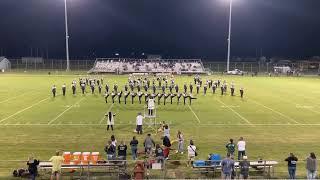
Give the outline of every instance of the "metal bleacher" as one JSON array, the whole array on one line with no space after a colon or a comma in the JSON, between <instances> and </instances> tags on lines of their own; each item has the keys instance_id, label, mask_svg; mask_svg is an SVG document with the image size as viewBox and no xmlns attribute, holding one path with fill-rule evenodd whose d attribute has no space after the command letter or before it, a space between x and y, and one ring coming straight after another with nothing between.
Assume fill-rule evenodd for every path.
<instances>
[{"instance_id":1,"label":"metal bleacher","mask_svg":"<svg viewBox=\"0 0 320 180\"><path fill-rule=\"evenodd\" d=\"M201 74L205 73L204 67L200 59L142 59L120 58L97 58L92 69L90 69L88 73L113 73L117 74L138 73L163 73L184 74Z\"/></svg>"}]
</instances>

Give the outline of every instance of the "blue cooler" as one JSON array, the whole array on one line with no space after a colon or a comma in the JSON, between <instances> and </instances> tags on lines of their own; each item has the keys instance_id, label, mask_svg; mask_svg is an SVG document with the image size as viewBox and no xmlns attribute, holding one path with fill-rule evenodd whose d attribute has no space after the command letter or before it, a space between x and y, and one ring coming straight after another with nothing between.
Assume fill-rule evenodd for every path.
<instances>
[{"instance_id":1,"label":"blue cooler","mask_svg":"<svg viewBox=\"0 0 320 180\"><path fill-rule=\"evenodd\" d=\"M193 165L194 167L198 167L205 166L205 161L203 160L198 160L194 161Z\"/></svg>"},{"instance_id":2,"label":"blue cooler","mask_svg":"<svg viewBox=\"0 0 320 180\"><path fill-rule=\"evenodd\" d=\"M221 156L218 154L211 154L210 158L208 159L211 161L211 165L216 166L220 165L221 161Z\"/></svg>"}]
</instances>

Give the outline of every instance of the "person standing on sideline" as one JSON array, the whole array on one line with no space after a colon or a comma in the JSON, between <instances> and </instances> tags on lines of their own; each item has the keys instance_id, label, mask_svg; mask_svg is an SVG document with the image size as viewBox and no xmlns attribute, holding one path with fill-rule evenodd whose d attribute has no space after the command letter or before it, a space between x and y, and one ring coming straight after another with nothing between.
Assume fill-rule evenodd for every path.
<instances>
[{"instance_id":1,"label":"person standing on sideline","mask_svg":"<svg viewBox=\"0 0 320 180\"><path fill-rule=\"evenodd\" d=\"M163 134L164 138L166 135L169 139L170 137L170 129L168 125L166 123L164 126L164 131L163 129L164 135Z\"/></svg>"},{"instance_id":2,"label":"person standing on sideline","mask_svg":"<svg viewBox=\"0 0 320 180\"><path fill-rule=\"evenodd\" d=\"M164 162L164 152L162 148L161 148L159 144L157 144L156 147L155 151L155 155L157 162L157 163L161 163L161 166L163 166Z\"/></svg>"},{"instance_id":3,"label":"person standing on sideline","mask_svg":"<svg viewBox=\"0 0 320 180\"><path fill-rule=\"evenodd\" d=\"M288 162L288 168L289 178L292 179L296 179L295 175L296 173L296 166L298 159L299 158L295 157L293 153L290 153L289 157L288 157L284 160Z\"/></svg>"},{"instance_id":4,"label":"person standing on sideline","mask_svg":"<svg viewBox=\"0 0 320 180\"><path fill-rule=\"evenodd\" d=\"M239 162L240 174L240 179L248 179L249 173L250 162L246 159L248 159L247 156L243 156L243 161L241 161Z\"/></svg>"},{"instance_id":5,"label":"person standing on sideline","mask_svg":"<svg viewBox=\"0 0 320 180\"><path fill-rule=\"evenodd\" d=\"M184 146L183 148L184 142L183 133L182 135L181 131L178 131L177 137L178 141L178 153L179 153L183 154L184 148L183 150Z\"/></svg>"},{"instance_id":6,"label":"person standing on sideline","mask_svg":"<svg viewBox=\"0 0 320 180\"><path fill-rule=\"evenodd\" d=\"M30 155L28 162L27 161L28 168L28 172L29 170L31 180L35 180L37 175L38 175L37 165L38 166L40 162L40 161L35 159L31 156Z\"/></svg>"},{"instance_id":7,"label":"person standing on sideline","mask_svg":"<svg viewBox=\"0 0 320 180\"><path fill-rule=\"evenodd\" d=\"M227 157L221 161L222 178L223 179L231 179L231 176L234 169L234 161L230 158L230 154L228 153L227 152Z\"/></svg>"},{"instance_id":8,"label":"person standing on sideline","mask_svg":"<svg viewBox=\"0 0 320 180\"><path fill-rule=\"evenodd\" d=\"M317 173L317 160L315 154L312 152L311 152L309 157L306 160L307 177L308 180L315 179L316 179Z\"/></svg>"},{"instance_id":9,"label":"person standing on sideline","mask_svg":"<svg viewBox=\"0 0 320 180\"><path fill-rule=\"evenodd\" d=\"M135 136L133 136L133 138L130 143L132 155L133 160L136 160L137 159L137 155L138 143L138 139L137 141Z\"/></svg>"},{"instance_id":10,"label":"person standing on sideline","mask_svg":"<svg viewBox=\"0 0 320 180\"><path fill-rule=\"evenodd\" d=\"M188 147L187 146L188 154L188 162L187 166L192 165L194 160L195 160L195 156L197 156L196 149L197 149L195 145L194 144L193 140L190 140L190 143Z\"/></svg>"},{"instance_id":11,"label":"person standing on sideline","mask_svg":"<svg viewBox=\"0 0 320 180\"><path fill-rule=\"evenodd\" d=\"M239 160L244 156L246 155L245 150L246 146L246 142L244 141L243 137L240 137L240 138L237 144L238 150L238 160Z\"/></svg>"},{"instance_id":12,"label":"person standing on sideline","mask_svg":"<svg viewBox=\"0 0 320 180\"><path fill-rule=\"evenodd\" d=\"M117 147L116 143L117 145L117 141L114 135L111 135L110 139L112 144L116 147L115 148Z\"/></svg>"},{"instance_id":13,"label":"person standing on sideline","mask_svg":"<svg viewBox=\"0 0 320 180\"><path fill-rule=\"evenodd\" d=\"M144 117L142 116L140 112L139 112L137 117L136 118L136 131L138 134L142 134L142 130L143 120Z\"/></svg>"},{"instance_id":14,"label":"person standing on sideline","mask_svg":"<svg viewBox=\"0 0 320 180\"><path fill-rule=\"evenodd\" d=\"M227 154L228 152L230 154L230 156L234 156L235 146L234 141L233 143L233 139L230 139L230 141L226 146L227 150Z\"/></svg>"},{"instance_id":15,"label":"person standing on sideline","mask_svg":"<svg viewBox=\"0 0 320 180\"><path fill-rule=\"evenodd\" d=\"M125 141L121 141L118 147L118 156L119 160L126 160L127 152L127 145L123 142Z\"/></svg>"},{"instance_id":16,"label":"person standing on sideline","mask_svg":"<svg viewBox=\"0 0 320 180\"><path fill-rule=\"evenodd\" d=\"M56 86L54 84L52 87L52 92L54 98L56 95Z\"/></svg>"},{"instance_id":17,"label":"person standing on sideline","mask_svg":"<svg viewBox=\"0 0 320 180\"><path fill-rule=\"evenodd\" d=\"M147 137L146 137L144 142L145 152L147 155L151 155L152 153L152 149L155 145L155 143L153 139L151 138L151 134L148 134Z\"/></svg>"},{"instance_id":18,"label":"person standing on sideline","mask_svg":"<svg viewBox=\"0 0 320 180\"><path fill-rule=\"evenodd\" d=\"M106 145L104 149L107 155L107 160L114 160L116 152L116 148L113 143L109 140L107 145Z\"/></svg>"},{"instance_id":19,"label":"person standing on sideline","mask_svg":"<svg viewBox=\"0 0 320 180\"><path fill-rule=\"evenodd\" d=\"M104 115L107 116L107 132L109 129L110 126L112 131L113 131L114 121L114 116L117 114L113 114L110 110L108 113L109 114Z\"/></svg>"},{"instance_id":20,"label":"person standing on sideline","mask_svg":"<svg viewBox=\"0 0 320 180\"><path fill-rule=\"evenodd\" d=\"M61 175L61 167L64 160L64 159L61 155L60 157L60 153L61 152L57 151L55 156L52 156L49 160L52 164L52 173L50 179L50 180L54 180L52 179L56 178L56 180L59 180Z\"/></svg>"}]
</instances>

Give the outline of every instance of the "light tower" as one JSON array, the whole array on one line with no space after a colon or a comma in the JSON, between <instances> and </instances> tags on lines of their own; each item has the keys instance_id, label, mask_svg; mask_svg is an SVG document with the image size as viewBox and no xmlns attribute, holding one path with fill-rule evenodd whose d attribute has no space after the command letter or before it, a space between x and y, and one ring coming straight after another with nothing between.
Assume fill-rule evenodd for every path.
<instances>
[{"instance_id":1,"label":"light tower","mask_svg":"<svg viewBox=\"0 0 320 180\"><path fill-rule=\"evenodd\" d=\"M66 58L67 64L66 71L70 71L69 53L69 39L68 28L68 24L67 9L67 0L65 0L65 33L66 49Z\"/></svg>"},{"instance_id":2,"label":"light tower","mask_svg":"<svg viewBox=\"0 0 320 180\"><path fill-rule=\"evenodd\" d=\"M228 37L228 47L227 62L227 71L229 71L230 63L230 58L231 42L231 32L232 16L232 1L234 0L229 0L230 2L229 17L229 22Z\"/></svg>"}]
</instances>

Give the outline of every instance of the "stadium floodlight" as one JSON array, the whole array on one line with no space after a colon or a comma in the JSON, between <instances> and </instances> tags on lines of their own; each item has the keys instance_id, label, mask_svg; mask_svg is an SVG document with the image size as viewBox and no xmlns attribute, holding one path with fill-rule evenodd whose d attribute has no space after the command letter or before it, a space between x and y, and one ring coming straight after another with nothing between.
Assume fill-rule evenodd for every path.
<instances>
[{"instance_id":1,"label":"stadium floodlight","mask_svg":"<svg viewBox=\"0 0 320 180\"><path fill-rule=\"evenodd\" d=\"M231 31L232 15L232 1L234 0L229 0L230 5L229 14L229 22L228 37L228 47L227 62L227 71L229 71L230 62L230 58L231 42Z\"/></svg>"},{"instance_id":2,"label":"stadium floodlight","mask_svg":"<svg viewBox=\"0 0 320 180\"><path fill-rule=\"evenodd\" d=\"M64 0L65 6L65 34L66 38L65 36L66 44L66 58L67 64L66 71L70 71L69 53L69 39L68 28L68 24L67 9L67 0Z\"/></svg>"}]
</instances>

